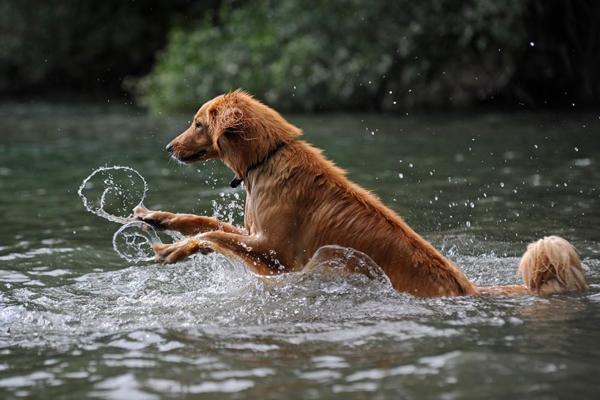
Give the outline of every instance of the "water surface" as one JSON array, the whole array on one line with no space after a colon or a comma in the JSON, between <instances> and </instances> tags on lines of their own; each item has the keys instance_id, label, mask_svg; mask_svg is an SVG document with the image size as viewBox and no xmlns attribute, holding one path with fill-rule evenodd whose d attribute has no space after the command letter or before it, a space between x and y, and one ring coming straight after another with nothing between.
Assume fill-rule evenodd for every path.
<instances>
[{"instance_id":1,"label":"water surface","mask_svg":"<svg viewBox=\"0 0 600 400\"><path fill-rule=\"evenodd\" d=\"M479 285L517 284L516 265L527 243L544 235L559 234L571 240L581 252L592 289L586 294L548 297L415 299L395 292L386 284L357 277L339 278L319 274L309 277L290 276L263 282L236 263L213 254L171 266L127 264L112 251L111 236L118 226L85 212L76 193L80 182L100 165L129 165L144 174L149 186L147 207L214 215L240 224L244 192L227 188L231 173L216 161L186 168L168 160L162 147L186 126L188 116L152 118L135 109L38 105L5 106L0 109L0 391L0 397L139 399L180 398L254 398L258 399L363 398L593 398L600 394L595 372L600 366L600 231L600 115L588 114L441 114L394 117L366 115L289 116L291 120L305 130L306 139L320 147L356 181L370 189L455 262Z\"/></svg>"}]
</instances>

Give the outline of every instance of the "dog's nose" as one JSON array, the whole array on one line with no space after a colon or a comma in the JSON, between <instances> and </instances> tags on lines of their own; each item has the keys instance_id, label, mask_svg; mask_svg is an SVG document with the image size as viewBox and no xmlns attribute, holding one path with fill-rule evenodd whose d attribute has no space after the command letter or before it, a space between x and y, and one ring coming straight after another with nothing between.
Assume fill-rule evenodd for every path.
<instances>
[{"instance_id":1,"label":"dog's nose","mask_svg":"<svg viewBox=\"0 0 600 400\"><path fill-rule=\"evenodd\" d=\"M165 148L168 153L171 154L173 153L173 144L169 143Z\"/></svg>"}]
</instances>

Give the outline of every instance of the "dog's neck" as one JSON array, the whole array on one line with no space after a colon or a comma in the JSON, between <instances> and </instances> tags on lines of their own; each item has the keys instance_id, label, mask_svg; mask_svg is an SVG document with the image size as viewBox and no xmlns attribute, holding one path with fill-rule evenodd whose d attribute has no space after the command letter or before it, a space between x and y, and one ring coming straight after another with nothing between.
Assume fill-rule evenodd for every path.
<instances>
[{"instance_id":1,"label":"dog's neck","mask_svg":"<svg viewBox=\"0 0 600 400\"><path fill-rule=\"evenodd\" d=\"M269 150L265 156L254 163L248 167L242 175L238 175L236 174L230 183L230 187L237 188L247 177L249 173L256 169L260 167L267 162L274 156L284 147L290 143L284 142L280 142Z\"/></svg>"}]
</instances>

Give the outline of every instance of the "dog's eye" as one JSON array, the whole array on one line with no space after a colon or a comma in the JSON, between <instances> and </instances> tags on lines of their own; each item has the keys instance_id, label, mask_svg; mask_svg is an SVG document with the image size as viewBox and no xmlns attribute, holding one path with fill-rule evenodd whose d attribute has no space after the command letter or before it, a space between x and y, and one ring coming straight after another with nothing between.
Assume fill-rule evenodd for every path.
<instances>
[{"instance_id":1,"label":"dog's eye","mask_svg":"<svg viewBox=\"0 0 600 400\"><path fill-rule=\"evenodd\" d=\"M200 122L195 122L195 128L199 130L203 128L203 124Z\"/></svg>"}]
</instances>

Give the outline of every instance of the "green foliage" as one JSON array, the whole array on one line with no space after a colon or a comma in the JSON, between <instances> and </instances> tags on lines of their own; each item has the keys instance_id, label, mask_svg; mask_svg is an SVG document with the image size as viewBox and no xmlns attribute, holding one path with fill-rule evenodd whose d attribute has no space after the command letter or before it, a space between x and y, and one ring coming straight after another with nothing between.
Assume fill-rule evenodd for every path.
<instances>
[{"instance_id":1,"label":"green foliage","mask_svg":"<svg viewBox=\"0 0 600 400\"><path fill-rule=\"evenodd\" d=\"M352 109L399 109L401 105L463 105L485 98L505 87L513 76L515 61L526 35L522 17L524 11L521 3L510 0L425 0L418 2L407 0L388 1L378 0L262 0L245 3L234 9L221 9L219 26L206 19L189 30L174 29L169 38L168 45L151 74L139 82L138 87L141 102L153 110L192 109L214 95L241 87L281 109L308 110Z\"/></svg>"},{"instance_id":2,"label":"green foliage","mask_svg":"<svg viewBox=\"0 0 600 400\"><path fill-rule=\"evenodd\" d=\"M214 6L215 0L206 1L196 7L188 0L142 0L132 1L114 0L92 1L68 0L1 0L0 5L0 30L2 37L0 48L0 93L37 93L41 90L51 89L86 92L92 90L122 90L122 79L129 75L140 75L149 72L156 50L164 46L166 33L182 12L197 15Z\"/></svg>"},{"instance_id":3,"label":"green foliage","mask_svg":"<svg viewBox=\"0 0 600 400\"><path fill-rule=\"evenodd\" d=\"M402 110L412 106L460 106L496 100L500 105L565 106L600 105L600 1L592 0L263 0L114 0L92 1L68 0L1 0L0 5L0 95L96 94L121 95L133 90L141 103L156 111L189 110L215 95L241 86L282 110Z\"/></svg>"}]
</instances>

